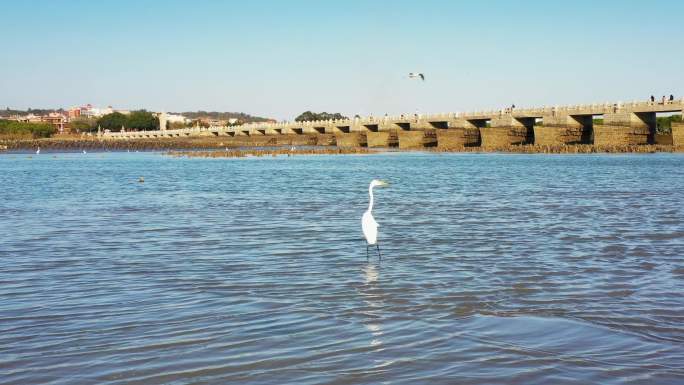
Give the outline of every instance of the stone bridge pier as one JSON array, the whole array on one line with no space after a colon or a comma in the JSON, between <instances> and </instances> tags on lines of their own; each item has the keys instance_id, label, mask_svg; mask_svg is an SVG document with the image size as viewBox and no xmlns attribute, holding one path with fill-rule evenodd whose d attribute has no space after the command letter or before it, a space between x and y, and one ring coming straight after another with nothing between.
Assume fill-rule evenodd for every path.
<instances>
[{"instance_id":1,"label":"stone bridge pier","mask_svg":"<svg viewBox=\"0 0 684 385\"><path fill-rule=\"evenodd\" d=\"M396 136L397 146L403 149L418 149L426 147L432 147L437 146L437 131L448 128L448 121L440 119L431 120L415 115L413 116L407 116L400 120L395 122L396 127L394 131ZM387 140L391 140L394 138L390 135Z\"/></svg>"},{"instance_id":2,"label":"stone bridge pier","mask_svg":"<svg viewBox=\"0 0 684 385\"><path fill-rule=\"evenodd\" d=\"M505 147L513 145L530 144L534 144L534 131L535 117L529 117L517 118L509 114L504 114L497 117L493 117L490 122L490 127L480 127L482 147Z\"/></svg>"},{"instance_id":3,"label":"stone bridge pier","mask_svg":"<svg viewBox=\"0 0 684 385\"><path fill-rule=\"evenodd\" d=\"M398 144L397 134L398 126L392 123L390 123L385 119L371 119L361 123L358 125L362 126L366 133L367 147L396 147Z\"/></svg>"},{"instance_id":4,"label":"stone bridge pier","mask_svg":"<svg viewBox=\"0 0 684 385\"><path fill-rule=\"evenodd\" d=\"M247 137L251 140L271 140L273 136L290 143L332 143L333 139L341 145L398 146L405 148L421 148L426 146L459 147L481 145L485 147L504 147L521 144L560 145L590 143L600 146L613 145L621 146L654 143L682 143L681 125L675 124L672 135L655 136L656 113L680 113L684 107L684 99L671 99L658 102L651 101L581 104L563 106L526 108L426 115L408 114L378 118L371 117L336 120L270 123L249 123L234 127L228 126L201 128L200 127L142 132L104 132L101 137L107 139L148 138L160 138L184 136L224 136ZM595 117L604 117L601 124L593 124Z\"/></svg>"},{"instance_id":5,"label":"stone bridge pier","mask_svg":"<svg viewBox=\"0 0 684 385\"><path fill-rule=\"evenodd\" d=\"M604 114L604 120L603 125L594 125L594 144L598 146L617 145L628 145L651 144L655 143L656 116L656 112L635 112L614 110L615 111Z\"/></svg>"},{"instance_id":6,"label":"stone bridge pier","mask_svg":"<svg viewBox=\"0 0 684 385\"><path fill-rule=\"evenodd\" d=\"M672 123L671 127L672 129L672 144L675 146L684 148L684 122L682 123Z\"/></svg>"},{"instance_id":7,"label":"stone bridge pier","mask_svg":"<svg viewBox=\"0 0 684 385\"><path fill-rule=\"evenodd\" d=\"M535 144L542 145L590 144L592 141L593 115L573 115L553 111L549 114L542 115L542 125L534 125L534 136Z\"/></svg>"}]
</instances>

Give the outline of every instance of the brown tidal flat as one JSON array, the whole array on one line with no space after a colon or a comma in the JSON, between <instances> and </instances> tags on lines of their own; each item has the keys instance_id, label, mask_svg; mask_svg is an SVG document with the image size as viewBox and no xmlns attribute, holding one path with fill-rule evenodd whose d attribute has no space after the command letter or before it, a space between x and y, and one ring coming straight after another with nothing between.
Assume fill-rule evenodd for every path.
<instances>
[{"instance_id":1,"label":"brown tidal flat","mask_svg":"<svg viewBox=\"0 0 684 385\"><path fill-rule=\"evenodd\" d=\"M443 148L439 147L427 148L426 150L437 152L487 152L541 154L579 154L602 153L649 153L666 152L670 153L677 152L684 152L684 147L677 147L670 145L621 145L601 146L577 144L579 145L519 145L488 147L459 147Z\"/></svg>"},{"instance_id":2,"label":"brown tidal flat","mask_svg":"<svg viewBox=\"0 0 684 385\"><path fill-rule=\"evenodd\" d=\"M59 137L36 139L14 138L0 138L0 146L6 146L8 150L35 150L36 148L71 151L90 150L116 151L125 150L156 151L190 149L207 149L230 148L250 146L311 146L334 145L330 135L284 135L277 138L265 136L257 137L197 137L175 138L153 138L118 140L104 140L94 137Z\"/></svg>"},{"instance_id":3,"label":"brown tidal flat","mask_svg":"<svg viewBox=\"0 0 684 385\"><path fill-rule=\"evenodd\" d=\"M166 155L177 157L191 157L214 158L232 158L253 157L307 155L329 155L352 154L366 154L374 152L363 147L351 148L335 148L311 149L289 149L285 148L267 149L232 149L225 151L171 151L166 153Z\"/></svg>"},{"instance_id":4,"label":"brown tidal flat","mask_svg":"<svg viewBox=\"0 0 684 385\"><path fill-rule=\"evenodd\" d=\"M282 135L281 136L239 137L201 137L179 138L154 138L119 140L103 140L96 138L69 137L38 139L0 139L0 150L34 150L38 148L55 150L76 151L86 150L97 151L162 151L207 150L207 155L196 152L187 156L220 157L238 157L249 154L253 156L317 154L341 154L368 153L374 151L364 146L337 146L333 135ZM645 153L668 152L684 152L684 147L665 144L638 145L634 144L608 145L575 144L565 145L526 145L488 146L442 146L438 144L431 147L402 148L390 147L396 151L463 152L481 152L561 154L614 153ZM234 151L227 155L221 149L237 149L245 147L255 147L259 149ZM311 146L316 148L290 151L292 146ZM376 148L382 151L382 146Z\"/></svg>"}]
</instances>

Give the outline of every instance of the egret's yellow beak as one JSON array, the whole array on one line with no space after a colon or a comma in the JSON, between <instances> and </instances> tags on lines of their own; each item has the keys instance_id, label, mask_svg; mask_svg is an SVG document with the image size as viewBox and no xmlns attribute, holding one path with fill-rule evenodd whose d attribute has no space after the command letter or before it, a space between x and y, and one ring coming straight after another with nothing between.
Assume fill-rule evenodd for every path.
<instances>
[{"instance_id":1,"label":"egret's yellow beak","mask_svg":"<svg viewBox=\"0 0 684 385\"><path fill-rule=\"evenodd\" d=\"M380 181L380 185L378 186L384 187L388 187L390 184L388 182L384 181Z\"/></svg>"}]
</instances>

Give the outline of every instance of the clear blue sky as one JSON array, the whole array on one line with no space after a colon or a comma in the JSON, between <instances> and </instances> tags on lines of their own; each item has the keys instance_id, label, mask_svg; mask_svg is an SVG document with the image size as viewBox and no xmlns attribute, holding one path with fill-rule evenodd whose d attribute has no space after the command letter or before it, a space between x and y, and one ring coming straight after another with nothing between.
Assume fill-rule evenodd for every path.
<instances>
[{"instance_id":1,"label":"clear blue sky","mask_svg":"<svg viewBox=\"0 0 684 385\"><path fill-rule=\"evenodd\" d=\"M89 103L96 105L169 111L200 110L240 111L280 119L290 119L305 110L367 114L463 111L506 106L514 103L519 106L631 100L684 92L684 0L602 1L396 1L351 0L339 1L211 1L134 1L0 0L2 48L0 52L0 107L24 108L65 107ZM409 71L425 72L426 83L405 78Z\"/></svg>"}]
</instances>

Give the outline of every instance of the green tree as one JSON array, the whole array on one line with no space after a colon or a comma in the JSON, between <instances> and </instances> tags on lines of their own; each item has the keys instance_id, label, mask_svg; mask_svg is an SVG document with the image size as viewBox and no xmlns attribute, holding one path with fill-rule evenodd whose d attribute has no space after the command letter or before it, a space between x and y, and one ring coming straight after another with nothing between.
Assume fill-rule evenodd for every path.
<instances>
[{"instance_id":1,"label":"green tree","mask_svg":"<svg viewBox=\"0 0 684 385\"><path fill-rule=\"evenodd\" d=\"M140 110L131 112L127 117L126 127L135 130L139 131L148 130L155 130L159 129L159 122L158 118L151 113L145 110Z\"/></svg>"},{"instance_id":2,"label":"green tree","mask_svg":"<svg viewBox=\"0 0 684 385\"><path fill-rule=\"evenodd\" d=\"M187 127L187 125L183 122L168 122L167 124L169 129L175 130L176 129L182 129Z\"/></svg>"},{"instance_id":3,"label":"green tree","mask_svg":"<svg viewBox=\"0 0 684 385\"><path fill-rule=\"evenodd\" d=\"M190 127L194 127L198 126L200 127L207 128L209 127L209 123L203 120L197 119L193 120L192 120L188 126Z\"/></svg>"},{"instance_id":4,"label":"green tree","mask_svg":"<svg viewBox=\"0 0 684 385\"><path fill-rule=\"evenodd\" d=\"M52 125L48 123L28 123L4 120L0 120L0 135L7 136L25 136L30 135L35 138L49 137L56 133L57 129Z\"/></svg>"},{"instance_id":5,"label":"green tree","mask_svg":"<svg viewBox=\"0 0 684 385\"><path fill-rule=\"evenodd\" d=\"M72 131L77 133L86 132L92 132L97 131L97 122L94 118L79 117L71 120L69 125Z\"/></svg>"},{"instance_id":6,"label":"green tree","mask_svg":"<svg viewBox=\"0 0 684 385\"><path fill-rule=\"evenodd\" d=\"M295 121L300 122L304 121L325 120L345 120L349 118L339 113L326 113L328 112L315 113L311 111L306 111L295 118Z\"/></svg>"},{"instance_id":7,"label":"green tree","mask_svg":"<svg viewBox=\"0 0 684 385\"><path fill-rule=\"evenodd\" d=\"M672 116L658 117L656 119L657 124L656 128L656 132L660 134L666 134L671 133L671 124L674 122L682 122L682 115L670 115Z\"/></svg>"},{"instance_id":8,"label":"green tree","mask_svg":"<svg viewBox=\"0 0 684 385\"><path fill-rule=\"evenodd\" d=\"M115 132L120 131L122 126L125 126L127 122L127 117L119 112L113 112L115 113L108 114L101 117L97 120L97 124L104 130L109 130Z\"/></svg>"}]
</instances>

